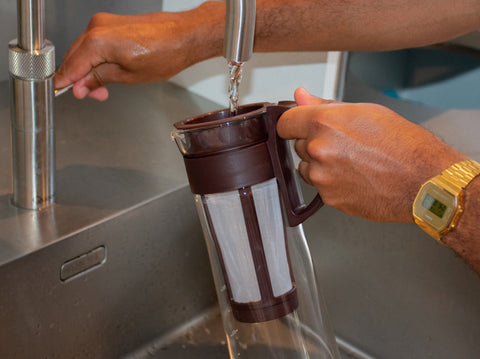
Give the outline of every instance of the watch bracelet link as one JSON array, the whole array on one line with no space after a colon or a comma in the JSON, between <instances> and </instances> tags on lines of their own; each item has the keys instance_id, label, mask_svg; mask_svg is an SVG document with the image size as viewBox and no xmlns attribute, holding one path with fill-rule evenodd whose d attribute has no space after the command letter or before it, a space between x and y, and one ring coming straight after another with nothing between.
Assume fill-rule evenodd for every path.
<instances>
[{"instance_id":1,"label":"watch bracelet link","mask_svg":"<svg viewBox=\"0 0 480 359\"><path fill-rule=\"evenodd\" d=\"M480 175L480 165L478 162L471 160L466 160L455 164L446 169L442 173L443 178L452 183L463 189L478 175Z\"/></svg>"}]
</instances>

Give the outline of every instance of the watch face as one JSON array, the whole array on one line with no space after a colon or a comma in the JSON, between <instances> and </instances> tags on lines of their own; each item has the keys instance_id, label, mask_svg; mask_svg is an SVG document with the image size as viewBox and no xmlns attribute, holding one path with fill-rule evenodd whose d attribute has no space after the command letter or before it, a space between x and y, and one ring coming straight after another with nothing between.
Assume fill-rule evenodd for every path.
<instances>
[{"instance_id":1,"label":"watch face","mask_svg":"<svg viewBox=\"0 0 480 359\"><path fill-rule=\"evenodd\" d=\"M430 182L424 185L415 203L415 207L414 211L415 215L437 231L440 231L446 228L450 223L457 204L456 197L450 193Z\"/></svg>"},{"instance_id":2,"label":"watch face","mask_svg":"<svg viewBox=\"0 0 480 359\"><path fill-rule=\"evenodd\" d=\"M444 216L447 209L448 208L446 204L442 203L439 199L433 197L428 193L426 193L425 197L422 203L422 206L441 219Z\"/></svg>"}]
</instances>

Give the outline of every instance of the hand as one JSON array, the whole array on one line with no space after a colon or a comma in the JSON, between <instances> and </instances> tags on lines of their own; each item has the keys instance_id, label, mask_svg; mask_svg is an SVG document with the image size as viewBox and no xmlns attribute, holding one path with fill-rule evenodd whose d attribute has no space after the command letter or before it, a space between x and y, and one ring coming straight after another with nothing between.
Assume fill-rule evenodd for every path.
<instances>
[{"instance_id":1,"label":"hand","mask_svg":"<svg viewBox=\"0 0 480 359\"><path fill-rule=\"evenodd\" d=\"M296 139L295 148L302 161L299 165L299 173L307 183L316 187L325 204L332 206L348 214L376 221L401 222L413 222L412 205L415 197L422 184L451 165L468 157L448 146L422 127L408 121L396 113L380 105L365 103L358 104L329 101L311 95L304 88L296 89L295 98L298 106L289 110L282 115L277 126L279 136L288 139Z\"/></svg>"},{"instance_id":2,"label":"hand","mask_svg":"<svg viewBox=\"0 0 480 359\"><path fill-rule=\"evenodd\" d=\"M110 83L132 84L158 82L168 79L182 70L197 62L220 54L223 43L221 36L216 34L222 34L225 9L223 3L214 3L205 3L198 8L189 11L177 13L160 12L142 15L134 15L122 16L103 13L96 14L91 20L87 28L72 45L65 55L62 64L55 77L55 88L61 88L74 83L73 92L78 99L89 96L98 100L108 99L108 92L105 86Z\"/></svg>"}]
</instances>

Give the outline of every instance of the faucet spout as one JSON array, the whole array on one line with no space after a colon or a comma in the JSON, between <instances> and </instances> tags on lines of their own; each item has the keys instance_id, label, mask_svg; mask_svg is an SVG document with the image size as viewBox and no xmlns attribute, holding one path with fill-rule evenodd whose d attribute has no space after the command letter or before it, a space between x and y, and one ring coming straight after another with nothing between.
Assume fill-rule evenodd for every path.
<instances>
[{"instance_id":1,"label":"faucet spout","mask_svg":"<svg viewBox=\"0 0 480 359\"><path fill-rule=\"evenodd\" d=\"M18 38L9 42L10 99L13 175L13 204L18 207L30 209L41 209L53 203L54 197L54 179L55 163L53 113L53 77L55 70L54 46L44 37L45 28L44 19L45 10L44 0L17 0Z\"/></svg>"},{"instance_id":2,"label":"faucet spout","mask_svg":"<svg viewBox=\"0 0 480 359\"><path fill-rule=\"evenodd\" d=\"M255 0L227 0L226 5L226 19L224 43L224 56L229 62L242 63L250 59L253 52L253 48L255 28L255 22L256 4Z\"/></svg>"}]
</instances>

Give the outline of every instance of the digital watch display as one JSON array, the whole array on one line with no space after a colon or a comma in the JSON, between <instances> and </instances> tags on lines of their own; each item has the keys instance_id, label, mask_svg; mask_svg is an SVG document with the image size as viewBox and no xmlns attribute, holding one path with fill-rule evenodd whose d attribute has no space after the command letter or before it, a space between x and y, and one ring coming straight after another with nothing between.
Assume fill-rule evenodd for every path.
<instances>
[{"instance_id":1,"label":"digital watch display","mask_svg":"<svg viewBox=\"0 0 480 359\"><path fill-rule=\"evenodd\" d=\"M422 205L426 208L431 212L440 218L442 218L445 213L447 206L443 203L428 194L426 194L425 198L422 204Z\"/></svg>"}]
</instances>

